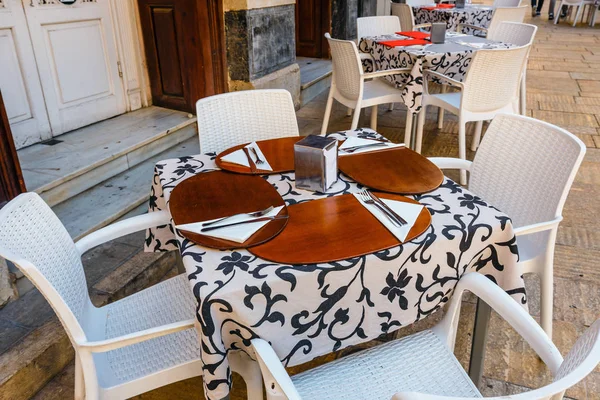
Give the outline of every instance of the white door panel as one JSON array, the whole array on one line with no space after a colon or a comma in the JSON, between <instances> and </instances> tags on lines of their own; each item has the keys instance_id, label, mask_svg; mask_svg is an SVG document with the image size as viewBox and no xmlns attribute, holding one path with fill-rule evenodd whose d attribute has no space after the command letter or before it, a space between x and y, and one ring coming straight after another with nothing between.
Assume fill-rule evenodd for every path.
<instances>
[{"instance_id":1,"label":"white door panel","mask_svg":"<svg viewBox=\"0 0 600 400\"><path fill-rule=\"evenodd\" d=\"M44 103L44 99L38 75L33 51L30 40L25 17L20 0L0 0L0 89L3 93L4 100L16 147L20 148L47 139L51 137L51 131Z\"/></svg>"},{"instance_id":2,"label":"white door panel","mask_svg":"<svg viewBox=\"0 0 600 400\"><path fill-rule=\"evenodd\" d=\"M57 135L125 112L126 108L124 94L117 64L118 60L108 0L78 0L74 5L64 5L56 0L23 0L33 46L35 53L53 135Z\"/></svg>"}]
</instances>

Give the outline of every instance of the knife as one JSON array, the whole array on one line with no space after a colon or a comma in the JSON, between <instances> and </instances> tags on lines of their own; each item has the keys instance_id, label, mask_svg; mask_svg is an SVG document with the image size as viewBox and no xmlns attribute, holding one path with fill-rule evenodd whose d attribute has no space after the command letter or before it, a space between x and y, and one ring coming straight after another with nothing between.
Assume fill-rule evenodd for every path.
<instances>
[{"instance_id":1,"label":"knife","mask_svg":"<svg viewBox=\"0 0 600 400\"><path fill-rule=\"evenodd\" d=\"M249 162L251 172L256 172L256 165L252 159L247 148L245 147L242 148L242 149L246 156Z\"/></svg>"},{"instance_id":2,"label":"knife","mask_svg":"<svg viewBox=\"0 0 600 400\"><path fill-rule=\"evenodd\" d=\"M285 216L264 217L238 222L220 225L218 226L213 226L201 229L200 232L207 232L218 229L228 227L245 224L266 221L270 221L274 220L287 219L289 215L283 215Z\"/></svg>"},{"instance_id":3,"label":"knife","mask_svg":"<svg viewBox=\"0 0 600 400\"><path fill-rule=\"evenodd\" d=\"M367 192L372 199L385 208L396 218L403 224L407 224L407 221L404 219L399 215L384 202L373 193L369 191L367 191Z\"/></svg>"}]
</instances>

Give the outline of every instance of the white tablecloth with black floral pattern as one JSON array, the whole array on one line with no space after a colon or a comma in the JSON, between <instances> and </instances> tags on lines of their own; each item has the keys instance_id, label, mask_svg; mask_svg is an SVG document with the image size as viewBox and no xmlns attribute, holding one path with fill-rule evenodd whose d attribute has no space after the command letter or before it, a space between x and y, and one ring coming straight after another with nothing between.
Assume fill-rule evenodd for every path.
<instances>
[{"instance_id":1,"label":"white tablecloth with black floral pattern","mask_svg":"<svg viewBox=\"0 0 600 400\"><path fill-rule=\"evenodd\" d=\"M165 251L179 249L198 305L197 317L199 321L205 391L208 399L222 399L229 393L231 378L226 355L231 350L248 351L251 338L260 337L270 342L284 364L291 366L306 362L316 357L348 346L367 341L415 322L433 313L448 301L458 280L468 271L478 271L488 276L520 303L527 306L522 272L517 265L517 247L510 219L498 210L449 179L445 179L441 187L429 193L412 197L427 207L432 215L432 223L425 233L408 243L369 255L336 262L312 265L282 265L260 259L245 250L221 251L199 246L175 234L170 225L149 231L146 242L147 251ZM167 209L170 193L177 184L196 174L216 170L214 153L161 161L156 165L149 211ZM363 187L341 173L337 182L325 195L297 189L294 184L294 172L264 176L277 189L288 205L357 191ZM355 135L362 137L381 137L371 130L360 129L355 131L332 134L336 137Z\"/></svg>"},{"instance_id":2,"label":"white tablecloth with black floral pattern","mask_svg":"<svg viewBox=\"0 0 600 400\"><path fill-rule=\"evenodd\" d=\"M485 28L489 27L494 11L493 7L481 5L465 5L465 8L438 8L432 9L426 6L414 6L413 11L415 19L415 24L437 23L441 22L446 23L446 29L450 31L457 31L459 24L467 24ZM472 34L480 33L482 31L471 28L465 27L461 33Z\"/></svg>"},{"instance_id":3,"label":"white tablecloth with black floral pattern","mask_svg":"<svg viewBox=\"0 0 600 400\"><path fill-rule=\"evenodd\" d=\"M453 33L447 33L446 43L440 44L430 44L422 46L404 46L392 47L379 43L380 41L410 39L402 35L395 34L361 38L359 45L360 51L371 55L373 67L363 63L363 67L366 72L371 72L372 67L375 71L402 68L409 68L410 72L392 75L384 78L390 83L402 90L402 97L410 112L417 113L421 110L423 87L423 71L427 69L435 71L455 80L462 81L467 72L474 54L478 49L470 46L481 46L485 49L510 48L515 46L513 44L497 42L473 36ZM490 71L491 76L494 71Z\"/></svg>"}]
</instances>

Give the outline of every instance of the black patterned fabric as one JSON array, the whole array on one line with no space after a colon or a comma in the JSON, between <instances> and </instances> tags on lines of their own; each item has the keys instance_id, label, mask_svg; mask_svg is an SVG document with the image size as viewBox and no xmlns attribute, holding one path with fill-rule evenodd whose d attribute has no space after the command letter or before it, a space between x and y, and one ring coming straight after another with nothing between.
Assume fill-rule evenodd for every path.
<instances>
[{"instance_id":1,"label":"black patterned fabric","mask_svg":"<svg viewBox=\"0 0 600 400\"><path fill-rule=\"evenodd\" d=\"M468 24L484 28L488 28L491 22L494 9L492 7L480 5L465 5L465 8L434 9L432 10L422 6L413 7L415 19L415 24L420 25L420 24L444 22L448 31L457 31L459 24ZM482 31L470 28L466 28L460 33L471 34L477 34Z\"/></svg>"},{"instance_id":2,"label":"black patterned fabric","mask_svg":"<svg viewBox=\"0 0 600 400\"><path fill-rule=\"evenodd\" d=\"M448 302L459 279L467 272L477 271L489 277L526 308L526 298L522 273L517 265L518 257L516 242L510 219L500 211L449 179L445 179L440 188L428 193L411 197L427 207L432 215L432 223L425 233L408 243L369 255L331 263L303 265L282 265L260 259L245 250L223 251L201 247L176 234L170 225L147 231L146 251L180 250L192 290L198 302L197 316L200 328L205 391L207 399L221 399L229 393L231 379L227 356L230 351L249 351L250 339L260 337L269 341L285 365L293 366L347 346L367 341L415 322L433 313ZM150 203L150 212L167 209L170 193L177 184L196 174L217 170L214 153L161 161L156 165ZM325 194L296 189L293 172L264 176L277 190L288 205L359 191L363 187L341 173L338 182ZM353 135L365 138L382 138L369 128L331 134L338 138Z\"/></svg>"},{"instance_id":3,"label":"black patterned fabric","mask_svg":"<svg viewBox=\"0 0 600 400\"><path fill-rule=\"evenodd\" d=\"M423 70L432 70L459 81L463 80L470 65L474 52L481 48L487 49L506 48L515 47L512 44L497 42L477 37L447 32L446 43L442 44L429 44L424 46L390 47L379 42L385 40L400 40L409 38L396 34L362 38L359 44L359 51L370 54L372 59L367 62L363 61L363 68L366 72L402 68L409 68L410 72L386 76L387 81L402 90L402 95L404 103L411 112L417 113L421 110L423 89Z\"/></svg>"}]
</instances>

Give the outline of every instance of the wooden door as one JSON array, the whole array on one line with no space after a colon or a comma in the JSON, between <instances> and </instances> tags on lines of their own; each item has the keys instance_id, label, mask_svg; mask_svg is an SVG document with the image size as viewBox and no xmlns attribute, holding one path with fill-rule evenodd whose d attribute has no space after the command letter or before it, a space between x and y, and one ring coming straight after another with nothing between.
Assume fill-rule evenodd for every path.
<instances>
[{"instance_id":1,"label":"wooden door","mask_svg":"<svg viewBox=\"0 0 600 400\"><path fill-rule=\"evenodd\" d=\"M12 136L8 117L2 95L0 90L0 208L2 208L6 203L19 194L25 191L25 186Z\"/></svg>"},{"instance_id":2,"label":"wooden door","mask_svg":"<svg viewBox=\"0 0 600 400\"><path fill-rule=\"evenodd\" d=\"M195 102L201 98L225 91L223 37L221 17L222 13L221 1L209 0L138 0L147 62L150 79L153 103L160 106L191 112L195 112Z\"/></svg>"},{"instance_id":3,"label":"wooden door","mask_svg":"<svg viewBox=\"0 0 600 400\"><path fill-rule=\"evenodd\" d=\"M318 58L328 58L329 54L327 42L323 35L330 31L331 23L331 0L298 0L296 3L296 52L297 56Z\"/></svg>"},{"instance_id":4,"label":"wooden door","mask_svg":"<svg viewBox=\"0 0 600 400\"><path fill-rule=\"evenodd\" d=\"M35 55L53 136L61 134L125 112L126 104L110 8L109 0L76 0L70 5L63 4L57 0L22 0Z\"/></svg>"},{"instance_id":5,"label":"wooden door","mask_svg":"<svg viewBox=\"0 0 600 400\"><path fill-rule=\"evenodd\" d=\"M0 87L8 101L6 105L7 116L11 126L15 144L19 148L47 139L51 138L51 130L46 110L34 54L23 7L21 0L0 0Z\"/></svg>"}]
</instances>

